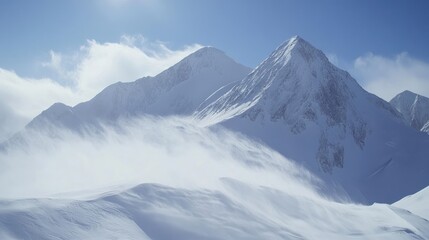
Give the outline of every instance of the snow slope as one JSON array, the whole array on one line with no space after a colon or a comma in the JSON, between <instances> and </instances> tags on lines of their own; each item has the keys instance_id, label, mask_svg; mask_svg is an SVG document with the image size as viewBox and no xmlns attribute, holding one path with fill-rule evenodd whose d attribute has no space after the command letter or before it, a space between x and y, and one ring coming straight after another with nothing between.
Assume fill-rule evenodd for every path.
<instances>
[{"instance_id":1,"label":"snow slope","mask_svg":"<svg viewBox=\"0 0 429 240\"><path fill-rule=\"evenodd\" d=\"M166 240L171 239L340 239L387 239L391 240L402 239L429 239L429 223L425 219L399 208L380 204L368 206L330 202L322 199L310 199L294 196L279 190L260 186L254 186L228 179L222 182L227 190L217 191L206 189L183 189L153 184L143 184L120 193L88 200L58 199L31 199L0 202L0 237L5 240L14 239L140 239ZM250 196L243 199L243 195Z\"/></svg>"},{"instance_id":2,"label":"snow slope","mask_svg":"<svg viewBox=\"0 0 429 240\"><path fill-rule=\"evenodd\" d=\"M367 206L334 200L318 193L323 184L308 172L274 151L241 135L222 128L202 128L187 120L174 118L145 118L122 125L122 129L105 129L105 135L84 136L66 131L58 134L59 138L55 139L41 135L31 136L29 145L24 149L18 146L0 155L0 238L5 240L16 239L140 239L144 240L191 239L387 239L429 239L429 222L397 206L378 204Z\"/></svg>"},{"instance_id":3,"label":"snow slope","mask_svg":"<svg viewBox=\"0 0 429 240\"><path fill-rule=\"evenodd\" d=\"M228 128L239 131L254 138L259 139L285 156L302 164L323 179L341 183L355 200L371 202L393 202L429 185L429 162L426 158L429 154L429 137L418 134L406 125L400 113L385 101L367 92L346 72L332 65L325 55L300 37L294 37L280 46L264 61L246 77L225 94L197 112L195 116L205 126L211 126L219 123Z\"/></svg>"},{"instance_id":4,"label":"snow slope","mask_svg":"<svg viewBox=\"0 0 429 240\"><path fill-rule=\"evenodd\" d=\"M27 128L38 129L52 124L62 126L74 130L78 130L87 125L97 125L100 121L107 122L113 122L122 117L138 116L144 114L149 114L165 116L170 115L190 115L207 97L220 88L232 82L240 80L249 73L250 69L239 64L227 56L221 51L212 47L204 47L185 58L178 63L154 77L145 77L129 83L119 82L109 86L89 101L70 107L60 103L55 104L43 112L28 124Z\"/></svg>"},{"instance_id":5,"label":"snow slope","mask_svg":"<svg viewBox=\"0 0 429 240\"><path fill-rule=\"evenodd\" d=\"M395 107L398 111L402 113L405 119L410 126L420 131L428 132L429 128L427 127L429 123L429 98L419 95L410 91L404 91L393 98L390 102L391 105Z\"/></svg>"},{"instance_id":6,"label":"snow slope","mask_svg":"<svg viewBox=\"0 0 429 240\"><path fill-rule=\"evenodd\" d=\"M429 210L428 206L429 198L429 187L426 187L426 188L412 195L406 197L395 203L393 205L410 211L414 214L418 215L428 220L429 220Z\"/></svg>"}]
</instances>

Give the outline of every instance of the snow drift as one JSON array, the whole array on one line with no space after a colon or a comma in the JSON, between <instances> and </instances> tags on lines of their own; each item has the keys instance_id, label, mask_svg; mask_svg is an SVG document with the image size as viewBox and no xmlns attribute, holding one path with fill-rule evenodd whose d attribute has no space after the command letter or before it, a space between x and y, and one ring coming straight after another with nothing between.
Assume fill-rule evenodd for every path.
<instances>
[{"instance_id":1,"label":"snow drift","mask_svg":"<svg viewBox=\"0 0 429 240\"><path fill-rule=\"evenodd\" d=\"M333 192L329 196L337 195L336 201L323 195L327 193L320 181L308 172L268 147L222 128L199 128L192 120L180 118L146 118L122 121L121 127L104 127L102 131L89 131L82 135L66 130L57 129L55 133L47 136L38 132L27 132L25 136L26 141L10 147L0 154L1 173L0 178L0 239L208 239L416 239L429 238L429 224L425 219L400 208L382 204L366 206L346 202L346 196Z\"/></svg>"}]
</instances>

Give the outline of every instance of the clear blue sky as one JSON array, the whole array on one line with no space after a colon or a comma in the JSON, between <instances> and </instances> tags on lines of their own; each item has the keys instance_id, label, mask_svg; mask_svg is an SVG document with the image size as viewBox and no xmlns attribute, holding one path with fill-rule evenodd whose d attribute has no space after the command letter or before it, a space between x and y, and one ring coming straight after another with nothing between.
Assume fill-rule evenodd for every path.
<instances>
[{"instance_id":1,"label":"clear blue sky","mask_svg":"<svg viewBox=\"0 0 429 240\"><path fill-rule=\"evenodd\" d=\"M308 1L304 0L135 0L76 0L72 1L60 0L41 0L35 1L13 0L0 0L0 67L13 70L25 75L31 75L34 62L49 58L49 50L64 52L75 50L85 43L86 39L94 39L100 42L118 41L122 34L140 34L149 39L168 42L171 48L178 48L186 44L199 43L203 45L210 45L221 49L240 62L251 67L255 66L262 60L279 44L294 35L299 35L326 52L335 54L344 60L351 60L367 52L388 56L394 55L404 51L415 57L425 61L429 61L429 1L419 0L355 0Z\"/></svg>"}]
</instances>

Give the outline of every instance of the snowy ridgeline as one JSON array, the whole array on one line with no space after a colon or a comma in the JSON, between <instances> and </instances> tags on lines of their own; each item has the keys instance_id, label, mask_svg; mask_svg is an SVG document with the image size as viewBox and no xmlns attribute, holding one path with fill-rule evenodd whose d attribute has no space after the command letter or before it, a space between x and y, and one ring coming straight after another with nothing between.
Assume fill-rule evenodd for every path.
<instances>
[{"instance_id":1,"label":"snowy ridgeline","mask_svg":"<svg viewBox=\"0 0 429 240\"><path fill-rule=\"evenodd\" d=\"M209 126L219 124L262 141L285 156L298 162L323 179L329 181L333 180L341 184L355 201L366 202L394 202L429 185L429 160L429 137L414 130L407 125L402 115L387 102L367 92L346 72L332 65L323 53L301 38L295 37L281 45L264 61L245 78L212 103L196 112L195 116L205 125Z\"/></svg>"},{"instance_id":2,"label":"snowy ridgeline","mask_svg":"<svg viewBox=\"0 0 429 240\"><path fill-rule=\"evenodd\" d=\"M244 77L252 70L237 63L222 52L212 47L205 47L190 55L173 66L154 77L145 77L132 82L124 83L120 82L110 85L88 102L84 102L72 107L59 103L55 104L35 118L28 124L27 128L38 129L46 127L52 124L70 129L78 132L87 125L98 125L100 121L113 122L122 117L132 117L144 114L162 116L175 115L190 116L203 101L215 91Z\"/></svg>"},{"instance_id":3,"label":"snowy ridgeline","mask_svg":"<svg viewBox=\"0 0 429 240\"><path fill-rule=\"evenodd\" d=\"M220 51L210 47L201 49L154 77L146 77L130 83L119 83L109 86L91 100L71 107L58 103L43 112L29 123L26 129L0 147L0 239L321 239L429 239L428 209L424 203L429 201L427 189L396 203L400 199L429 186L429 135L416 131L429 129L424 97L407 93L399 94L390 104L362 89L348 73L331 64L323 53L299 37L294 37L280 46L253 71L235 62ZM377 202L392 204L359 205L355 202L369 204Z\"/></svg>"},{"instance_id":4,"label":"snowy ridgeline","mask_svg":"<svg viewBox=\"0 0 429 240\"><path fill-rule=\"evenodd\" d=\"M119 119L146 115L168 116L177 115L197 119L198 125L207 126L221 125L260 141L289 158L304 166L324 181L340 183L354 201L366 203L381 202L392 203L429 185L429 163L426 159L429 154L429 137L416 131L407 125L412 125L403 109L409 109L408 100L403 102L402 114L388 103L362 89L348 73L331 64L324 54L300 37L294 37L280 46L265 60L249 74L249 69L237 63L220 51L212 47L202 48L155 77L143 78L134 82L113 84L89 101L70 107L60 104L55 104L34 119L26 128L34 130L62 127L82 133L93 128L102 129L101 122L115 125ZM419 113L425 107L413 107L413 116L427 116ZM9 142L21 142L22 138L18 135Z\"/></svg>"},{"instance_id":5,"label":"snowy ridgeline","mask_svg":"<svg viewBox=\"0 0 429 240\"><path fill-rule=\"evenodd\" d=\"M103 135L96 134L84 137L73 133L60 131L54 139L35 133L28 133L32 140L28 145L10 149L8 154L0 154L1 165L5 158L13 162L0 174L0 187L2 195L0 202L0 239L229 239L429 239L429 227L427 205L429 195L424 191L393 205L379 204L368 206L351 203L340 189L329 187L308 172L269 148L227 130L196 127L194 123L176 119L145 118L134 122L127 122L122 129L105 129Z\"/></svg>"},{"instance_id":6,"label":"snowy ridgeline","mask_svg":"<svg viewBox=\"0 0 429 240\"><path fill-rule=\"evenodd\" d=\"M429 239L429 225L427 220L416 214L395 206L379 204L368 206L335 203L316 199L299 198L277 190L261 186L257 187L232 181L225 181L225 187L231 188L226 192L212 191L205 189L195 190L181 189L152 184L144 184L121 193L85 201L79 200L51 199L0 201L0 239L138 239L142 240L151 239L235 239L376 239ZM428 207L424 202L421 207Z\"/></svg>"}]
</instances>

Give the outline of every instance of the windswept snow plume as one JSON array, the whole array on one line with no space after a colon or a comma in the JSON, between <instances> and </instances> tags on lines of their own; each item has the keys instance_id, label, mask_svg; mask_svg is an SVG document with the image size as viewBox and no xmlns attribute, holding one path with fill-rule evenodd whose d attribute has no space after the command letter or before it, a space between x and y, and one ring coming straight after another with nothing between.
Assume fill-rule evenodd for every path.
<instances>
[{"instance_id":1,"label":"windswept snow plume","mask_svg":"<svg viewBox=\"0 0 429 240\"><path fill-rule=\"evenodd\" d=\"M158 183L176 187L193 188L218 188L220 178L233 178L242 181L290 190L312 179L307 172L288 161L275 151L221 128L214 130L194 126L190 120L171 118L167 119L148 117L136 120L125 120L119 125L124 127L104 127L102 131L87 131L84 136L64 130L51 130L49 136L36 131L24 133L20 143L8 147L8 150L0 154L0 197L6 198L51 196L63 192L90 190L121 184ZM308 195L312 193L311 186L297 188L297 192Z\"/></svg>"},{"instance_id":2,"label":"windswept snow plume","mask_svg":"<svg viewBox=\"0 0 429 240\"><path fill-rule=\"evenodd\" d=\"M200 128L190 119L145 117L140 119L123 121L120 125L106 127L80 135L59 129L50 131L48 135L35 132L26 132L20 140L0 153L0 239L220 239L427 239L429 235L427 220L400 208L387 205L364 206L330 200L320 195L320 182L306 171L267 147L220 127L210 128Z\"/></svg>"}]
</instances>

